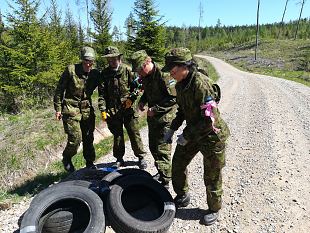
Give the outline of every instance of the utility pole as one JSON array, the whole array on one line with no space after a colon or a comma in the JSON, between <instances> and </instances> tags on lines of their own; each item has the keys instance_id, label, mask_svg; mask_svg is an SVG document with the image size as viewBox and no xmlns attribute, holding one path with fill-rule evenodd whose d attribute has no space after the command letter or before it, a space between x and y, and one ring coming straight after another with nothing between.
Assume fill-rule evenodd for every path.
<instances>
[{"instance_id":1,"label":"utility pole","mask_svg":"<svg viewBox=\"0 0 310 233\"><path fill-rule=\"evenodd\" d=\"M302 13L304 5L304 4L306 0L303 0L301 4L302 4L299 17L297 24L295 33L294 40L296 40L298 31L299 29L299 25Z\"/></svg>"},{"instance_id":2,"label":"utility pole","mask_svg":"<svg viewBox=\"0 0 310 233\"><path fill-rule=\"evenodd\" d=\"M258 0L257 13L257 17L256 32L256 40L255 55L255 61L257 58L257 53L258 45L259 29L259 14L260 0Z\"/></svg>"},{"instance_id":3,"label":"utility pole","mask_svg":"<svg viewBox=\"0 0 310 233\"><path fill-rule=\"evenodd\" d=\"M284 22L284 17L286 12L287 6L289 0L286 0L286 2L284 10L281 21L280 25L280 29L279 29L277 38L279 38L280 32L283 28Z\"/></svg>"}]
</instances>

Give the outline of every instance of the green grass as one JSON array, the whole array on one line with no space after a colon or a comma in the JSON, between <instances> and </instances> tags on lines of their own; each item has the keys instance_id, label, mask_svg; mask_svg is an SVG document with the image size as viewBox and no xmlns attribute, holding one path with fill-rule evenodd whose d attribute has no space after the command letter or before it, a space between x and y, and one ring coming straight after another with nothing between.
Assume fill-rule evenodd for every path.
<instances>
[{"instance_id":1,"label":"green grass","mask_svg":"<svg viewBox=\"0 0 310 233\"><path fill-rule=\"evenodd\" d=\"M200 68L202 68L206 70L208 74L209 78L211 78L213 82L216 82L219 78L219 76L214 67L205 59L199 58L200 57L195 57L195 59L197 62Z\"/></svg>"},{"instance_id":2,"label":"green grass","mask_svg":"<svg viewBox=\"0 0 310 233\"><path fill-rule=\"evenodd\" d=\"M222 59L242 70L250 72L272 76L290 80L301 83L307 86L310 86L310 40L262 40L259 44L257 52L257 61L254 60L255 50L255 43L251 42L238 46L232 47L223 51L214 52L210 51L211 55Z\"/></svg>"},{"instance_id":3,"label":"green grass","mask_svg":"<svg viewBox=\"0 0 310 233\"><path fill-rule=\"evenodd\" d=\"M67 172L64 171L63 166L61 161L55 161L46 168L42 168L37 171L35 176L27 180L21 184L12 188L8 190L4 188L0 189L0 202L10 202L15 203L19 202L23 198L32 196L36 194L53 183L59 181L67 176ZM113 136L111 136L106 138L94 146L96 153L96 159L106 155L112 150L113 144ZM73 162L74 166L78 169L85 167L85 162L81 151L78 154L73 157ZM139 128L147 126L146 117L141 117L139 123ZM9 163L18 163L14 155L10 158L14 159ZM125 130L125 140L128 140L128 136Z\"/></svg>"}]
</instances>

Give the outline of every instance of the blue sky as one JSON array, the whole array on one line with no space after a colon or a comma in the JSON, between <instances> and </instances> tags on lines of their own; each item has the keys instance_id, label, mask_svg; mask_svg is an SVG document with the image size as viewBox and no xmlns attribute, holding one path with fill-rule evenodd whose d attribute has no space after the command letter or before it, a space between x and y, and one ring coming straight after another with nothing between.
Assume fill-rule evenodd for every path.
<instances>
[{"instance_id":1,"label":"blue sky","mask_svg":"<svg viewBox=\"0 0 310 233\"><path fill-rule=\"evenodd\" d=\"M256 24L256 18L257 0L155 0L156 5L160 15L164 16L164 20L167 21L166 25L173 26L197 26L199 21L199 5L202 4L204 13L201 23L201 26L215 26L219 18L222 25L230 26L239 25L251 25ZM260 24L272 23L281 21L282 16L286 0L260 0ZM133 9L135 0L111 0L111 9L113 10L112 29L114 25L121 28L121 31L124 31L124 22L125 20ZM302 0L289 0L284 21L286 21L298 19ZM86 20L85 9L79 9L75 4L76 0L57 0L59 5L63 12L64 12L68 4L73 10L74 15L77 20L80 13L84 25L86 25ZM302 18L310 18L310 0L306 0L306 1L303 11ZM1 0L0 8L3 15L5 16L8 11L7 4L8 0ZM41 0L41 10L45 9L49 4L50 0ZM84 0L79 0L83 2Z\"/></svg>"}]
</instances>

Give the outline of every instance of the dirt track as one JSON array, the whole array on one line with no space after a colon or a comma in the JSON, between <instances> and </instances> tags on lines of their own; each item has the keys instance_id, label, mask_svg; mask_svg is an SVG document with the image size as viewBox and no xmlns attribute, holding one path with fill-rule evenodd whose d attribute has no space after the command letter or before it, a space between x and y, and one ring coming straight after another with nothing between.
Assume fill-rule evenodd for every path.
<instances>
[{"instance_id":1,"label":"dirt track","mask_svg":"<svg viewBox=\"0 0 310 233\"><path fill-rule=\"evenodd\" d=\"M215 67L221 77L219 81L222 91L222 99L220 105L220 110L232 133L228 143L226 166L223 171L224 188L223 205L218 223L210 227L199 225L199 219L207 208L206 203L205 189L202 178L202 156L198 154L189 166L190 180L190 192L192 196L192 202L188 207L179 210L169 232L193 232L197 233L204 232L255 233L261 232L292 233L306 233L310 231L310 174L309 170L310 140L310 89L300 84L276 78L242 72L217 59L206 57ZM27 207L29 200L19 205L14 205L12 209L0 213L0 232L10 232L17 229L17 219ZM136 160L130 151L130 143L126 143L127 152L125 160ZM149 171L154 175L153 160L148 153ZM97 162L104 163L114 161L111 153L102 160ZM147 146L147 127L140 132ZM106 232L113 232L109 227ZM170 187L173 196L175 195Z\"/></svg>"},{"instance_id":2,"label":"dirt track","mask_svg":"<svg viewBox=\"0 0 310 233\"><path fill-rule=\"evenodd\" d=\"M208 58L221 76L220 85L223 91L223 99L220 108L231 129L232 135L230 139L227 154L227 163L224 172L224 206L220 223L216 230L220 232L257 232L310 232L310 174L309 169L310 141L310 89L302 85L285 80L242 72L217 59Z\"/></svg>"}]
</instances>

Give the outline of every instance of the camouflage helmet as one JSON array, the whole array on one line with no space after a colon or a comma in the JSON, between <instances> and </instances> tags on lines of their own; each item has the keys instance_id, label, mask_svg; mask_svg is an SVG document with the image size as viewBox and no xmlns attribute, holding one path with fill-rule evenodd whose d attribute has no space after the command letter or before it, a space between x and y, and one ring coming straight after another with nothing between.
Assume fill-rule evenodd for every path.
<instances>
[{"instance_id":1,"label":"camouflage helmet","mask_svg":"<svg viewBox=\"0 0 310 233\"><path fill-rule=\"evenodd\" d=\"M177 64L185 64L193 59L192 55L189 49L188 48L180 47L179 48L175 48L171 50L167 53L165 55L165 65L162 69L163 72L169 71Z\"/></svg>"},{"instance_id":2,"label":"camouflage helmet","mask_svg":"<svg viewBox=\"0 0 310 233\"><path fill-rule=\"evenodd\" d=\"M94 61L95 59L95 52L93 48L87 46L83 46L85 47L82 47L81 52L81 60L89 60Z\"/></svg>"},{"instance_id":3,"label":"camouflage helmet","mask_svg":"<svg viewBox=\"0 0 310 233\"><path fill-rule=\"evenodd\" d=\"M107 58L112 57L117 57L122 55L124 55L120 53L117 47L111 46L107 46L109 47L105 48L103 57Z\"/></svg>"},{"instance_id":4,"label":"camouflage helmet","mask_svg":"<svg viewBox=\"0 0 310 233\"><path fill-rule=\"evenodd\" d=\"M149 56L148 55L145 50L140 50L135 52L134 52L131 57L132 69L135 73L139 67L140 68Z\"/></svg>"}]
</instances>

